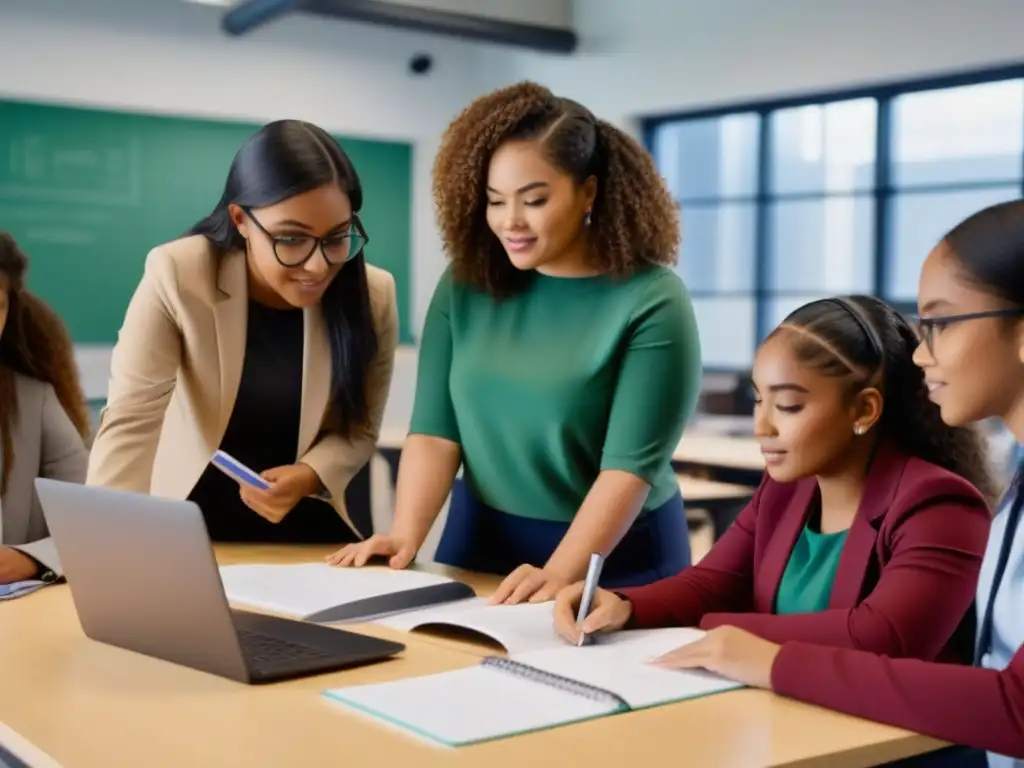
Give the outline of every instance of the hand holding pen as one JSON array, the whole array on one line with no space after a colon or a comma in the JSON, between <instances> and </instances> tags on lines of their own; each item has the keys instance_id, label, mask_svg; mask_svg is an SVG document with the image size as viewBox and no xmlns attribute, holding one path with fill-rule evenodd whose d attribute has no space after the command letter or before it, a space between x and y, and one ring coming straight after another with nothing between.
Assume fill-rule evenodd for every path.
<instances>
[{"instance_id":1,"label":"hand holding pen","mask_svg":"<svg viewBox=\"0 0 1024 768\"><path fill-rule=\"evenodd\" d=\"M585 644L594 633L620 630L626 625L632 613L632 605L611 592L597 587L603 560L600 555L592 555L587 580L566 587L555 597L554 622L556 631L567 641L577 646Z\"/></svg>"}]
</instances>

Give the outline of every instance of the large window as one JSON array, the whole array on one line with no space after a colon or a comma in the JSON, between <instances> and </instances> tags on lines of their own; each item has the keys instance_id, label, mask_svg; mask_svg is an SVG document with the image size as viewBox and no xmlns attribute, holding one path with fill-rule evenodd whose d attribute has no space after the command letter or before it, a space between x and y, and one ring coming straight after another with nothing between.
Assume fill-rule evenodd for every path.
<instances>
[{"instance_id":1,"label":"large window","mask_svg":"<svg viewBox=\"0 0 1024 768\"><path fill-rule=\"evenodd\" d=\"M980 74L960 82L922 82L818 98L749 105L744 108L646 120L647 142L682 211L683 236L679 270L693 296L707 368L740 369L749 367L756 343L798 305L823 296L856 293L876 294L903 308L913 305L921 262L947 229L969 213L996 202L1021 197L1024 180L1024 69Z\"/></svg>"},{"instance_id":2,"label":"large window","mask_svg":"<svg viewBox=\"0 0 1024 768\"><path fill-rule=\"evenodd\" d=\"M738 113L722 117L666 124L655 136L654 154L681 208L683 238L679 269L693 296L694 307L701 333L706 366L714 368L740 368L748 364L755 337L757 303L755 269L760 118L756 113Z\"/></svg>"}]
</instances>

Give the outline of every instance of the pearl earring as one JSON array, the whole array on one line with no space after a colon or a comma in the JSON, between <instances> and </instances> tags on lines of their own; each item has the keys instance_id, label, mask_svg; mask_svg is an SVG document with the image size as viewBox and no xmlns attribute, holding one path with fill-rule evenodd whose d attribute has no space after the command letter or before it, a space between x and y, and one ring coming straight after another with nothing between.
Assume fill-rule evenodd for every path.
<instances>
[{"instance_id":1,"label":"pearl earring","mask_svg":"<svg viewBox=\"0 0 1024 768\"><path fill-rule=\"evenodd\" d=\"M866 431L865 427L861 425L854 426L854 433L859 436L864 435Z\"/></svg>"},{"instance_id":2,"label":"pearl earring","mask_svg":"<svg viewBox=\"0 0 1024 768\"><path fill-rule=\"evenodd\" d=\"M587 210L584 220L584 224L588 226L591 224L591 211Z\"/></svg>"}]
</instances>

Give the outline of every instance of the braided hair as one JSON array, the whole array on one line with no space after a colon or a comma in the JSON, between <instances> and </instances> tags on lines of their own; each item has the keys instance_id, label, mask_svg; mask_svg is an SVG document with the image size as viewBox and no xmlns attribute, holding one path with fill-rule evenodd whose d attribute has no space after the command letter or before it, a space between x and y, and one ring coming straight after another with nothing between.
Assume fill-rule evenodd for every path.
<instances>
[{"instance_id":1,"label":"braided hair","mask_svg":"<svg viewBox=\"0 0 1024 768\"><path fill-rule=\"evenodd\" d=\"M905 317L876 297L852 296L811 302L793 311L772 335L786 330L794 332L792 348L799 361L825 375L848 379L851 394L869 387L878 388L885 400L877 428L880 437L892 442L903 452L947 469L969 481L993 504L1001 492L991 472L986 442L974 427L952 427L943 422L939 407L929 399L922 369L913 363L913 355L920 342L917 335Z\"/></svg>"}]
</instances>

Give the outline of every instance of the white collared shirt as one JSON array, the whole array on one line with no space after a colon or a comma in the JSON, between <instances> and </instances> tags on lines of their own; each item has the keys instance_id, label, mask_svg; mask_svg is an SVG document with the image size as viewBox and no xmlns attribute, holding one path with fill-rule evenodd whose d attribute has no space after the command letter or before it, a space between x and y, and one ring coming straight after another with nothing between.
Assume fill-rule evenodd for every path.
<instances>
[{"instance_id":1,"label":"white collared shirt","mask_svg":"<svg viewBox=\"0 0 1024 768\"><path fill-rule=\"evenodd\" d=\"M1018 526L1004 573L993 604L992 615L991 646L981 659L981 667L999 670L1005 669L1016 652L1024 643L1024 582L1024 519ZM991 592L995 569L1004 540L1008 516L1015 494L1010 492L1004 500L993 521L986 550L979 575L976 604L978 613L979 632L984 618L984 612ZM988 753L989 768L1024 768L1024 760Z\"/></svg>"}]
</instances>

